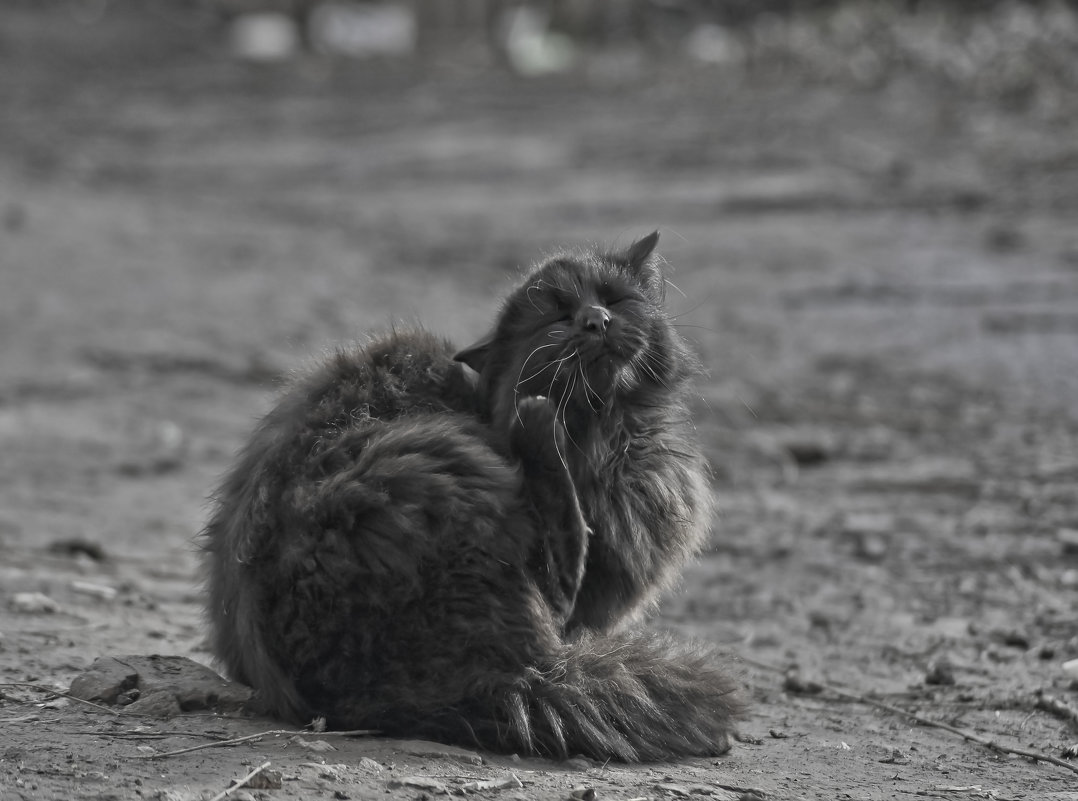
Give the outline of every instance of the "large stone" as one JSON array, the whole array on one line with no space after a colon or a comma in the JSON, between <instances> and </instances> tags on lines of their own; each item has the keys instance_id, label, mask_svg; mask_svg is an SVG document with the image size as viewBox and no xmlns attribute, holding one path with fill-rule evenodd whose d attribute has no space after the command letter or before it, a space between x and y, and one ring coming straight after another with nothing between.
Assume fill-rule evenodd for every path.
<instances>
[{"instance_id":1,"label":"large stone","mask_svg":"<svg viewBox=\"0 0 1078 801\"><path fill-rule=\"evenodd\" d=\"M72 682L69 694L84 700L114 704L122 694L129 698L137 697L131 709L138 709L139 699L154 699L153 703L144 704L146 713L166 709L173 711L211 710L224 712L244 710L253 695L251 688L228 681L207 667L181 656L132 655L128 656L98 658L89 669ZM170 698L175 700L175 705L167 702Z\"/></svg>"},{"instance_id":2,"label":"large stone","mask_svg":"<svg viewBox=\"0 0 1078 801\"><path fill-rule=\"evenodd\" d=\"M97 658L88 670L73 680L69 690L70 695L83 700L108 704L114 704L120 694L133 689L138 685L138 671L113 657Z\"/></svg>"}]
</instances>

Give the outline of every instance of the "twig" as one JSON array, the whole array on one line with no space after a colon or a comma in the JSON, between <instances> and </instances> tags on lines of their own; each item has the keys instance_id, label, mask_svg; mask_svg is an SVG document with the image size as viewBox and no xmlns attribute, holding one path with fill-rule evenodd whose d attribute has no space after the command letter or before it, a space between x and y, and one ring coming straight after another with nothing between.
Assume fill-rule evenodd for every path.
<instances>
[{"instance_id":1,"label":"twig","mask_svg":"<svg viewBox=\"0 0 1078 801\"><path fill-rule=\"evenodd\" d=\"M995 742L942 722L920 716L907 710L871 698L863 694L847 691L831 685L820 682L822 690L845 699L875 707L893 714L905 717L925 726L944 730L994 751L1022 757L1036 761L1044 761L1066 769L1078 775L1078 766L1062 759L1041 753L1014 748ZM751 659L742 659L746 662L762 669L781 674L788 672L771 665Z\"/></svg>"},{"instance_id":2,"label":"twig","mask_svg":"<svg viewBox=\"0 0 1078 801\"><path fill-rule=\"evenodd\" d=\"M151 754L141 754L131 755L135 759L155 759L176 756L211 748L236 745L255 740L268 736L278 736L282 735L297 736L310 736L316 734L320 736L364 736L378 733L373 730L362 730L319 732L284 730L269 730L250 735L207 743L167 752L162 752Z\"/></svg>"},{"instance_id":3,"label":"twig","mask_svg":"<svg viewBox=\"0 0 1078 801\"><path fill-rule=\"evenodd\" d=\"M1067 769L1078 774L1078 766L1061 759L1045 754L1007 746L939 721L923 717L901 708L872 699L861 694L851 693L825 684L827 691L844 698L869 705L910 719L922 725L941 729L961 737L967 741L975 743L997 752L1010 754L1037 761L1044 761Z\"/></svg>"},{"instance_id":4,"label":"twig","mask_svg":"<svg viewBox=\"0 0 1078 801\"><path fill-rule=\"evenodd\" d=\"M118 732L92 731L70 731L66 732L73 735L102 737L116 739L139 740L158 740L173 737L184 737L208 739L218 741L229 739L221 735L208 732L176 731L167 730L165 731L152 731L140 732L136 731Z\"/></svg>"},{"instance_id":5,"label":"twig","mask_svg":"<svg viewBox=\"0 0 1078 801\"><path fill-rule=\"evenodd\" d=\"M60 691L37 684L21 682L7 682L0 683L0 687L23 687L46 693L53 697L65 698L88 706L98 710L106 712L114 716L119 716L121 712L72 695L68 692Z\"/></svg>"},{"instance_id":6,"label":"twig","mask_svg":"<svg viewBox=\"0 0 1078 801\"><path fill-rule=\"evenodd\" d=\"M234 792L245 786L257 775L270 766L271 762L267 761L257 767L233 785L213 797L210 801L221 801Z\"/></svg>"}]
</instances>

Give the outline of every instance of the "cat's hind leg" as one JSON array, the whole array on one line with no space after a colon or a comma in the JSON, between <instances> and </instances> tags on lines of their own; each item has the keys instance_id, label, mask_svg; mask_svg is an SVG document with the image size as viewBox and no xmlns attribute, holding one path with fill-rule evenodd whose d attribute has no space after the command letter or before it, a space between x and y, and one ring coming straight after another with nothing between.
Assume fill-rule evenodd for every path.
<instances>
[{"instance_id":1,"label":"cat's hind leg","mask_svg":"<svg viewBox=\"0 0 1078 801\"><path fill-rule=\"evenodd\" d=\"M566 461L568 439L563 425L557 418L555 405L543 397L526 397L519 400L510 431L510 449L521 465L524 476L524 493L534 514L539 534L537 551L531 555L530 565L557 619L563 623L571 617L584 574L590 531L583 515Z\"/></svg>"}]
</instances>

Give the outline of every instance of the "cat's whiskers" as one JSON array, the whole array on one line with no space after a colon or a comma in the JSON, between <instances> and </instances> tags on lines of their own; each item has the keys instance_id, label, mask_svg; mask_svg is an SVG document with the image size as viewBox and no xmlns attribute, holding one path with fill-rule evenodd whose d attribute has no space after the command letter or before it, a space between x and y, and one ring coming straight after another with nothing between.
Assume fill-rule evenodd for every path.
<instances>
[{"instance_id":1,"label":"cat's whiskers","mask_svg":"<svg viewBox=\"0 0 1078 801\"><path fill-rule=\"evenodd\" d=\"M689 308L676 314L664 313L667 320L672 322L677 320L684 316L694 312L703 306L710 304L712 302L714 293L708 292L701 300L701 301Z\"/></svg>"},{"instance_id":2,"label":"cat's whiskers","mask_svg":"<svg viewBox=\"0 0 1078 801\"><path fill-rule=\"evenodd\" d=\"M526 296L529 302L536 311L541 313L541 308L536 304L531 295L532 291L541 291L541 282L530 286L525 290Z\"/></svg>"},{"instance_id":3,"label":"cat's whiskers","mask_svg":"<svg viewBox=\"0 0 1078 801\"><path fill-rule=\"evenodd\" d=\"M556 347L558 343L548 343L538 346L532 350L522 363L516 382L514 391L516 395L519 395L519 387L525 381L535 377L540 374L549 367L551 363L547 363L535 373L527 379L522 378L524 372L529 362L539 351L552 347Z\"/></svg>"},{"instance_id":4,"label":"cat's whiskers","mask_svg":"<svg viewBox=\"0 0 1078 801\"><path fill-rule=\"evenodd\" d=\"M672 288L677 292L684 298L686 299L689 297L679 287L667 278L663 277L663 283Z\"/></svg>"},{"instance_id":5,"label":"cat's whiskers","mask_svg":"<svg viewBox=\"0 0 1078 801\"><path fill-rule=\"evenodd\" d=\"M554 386L558 379L561 373L561 369L568 360L576 356L577 352L575 349L572 353L566 356L553 362L557 367L547 391L547 397L551 398L555 397Z\"/></svg>"},{"instance_id":6,"label":"cat's whiskers","mask_svg":"<svg viewBox=\"0 0 1078 801\"><path fill-rule=\"evenodd\" d=\"M562 453L557 436L557 422L560 416L563 430L565 431L566 437L571 442L580 450L580 446L573 439L569 431L567 424L566 417L568 401L576 385L576 373L572 373L570 377L570 383L561 399L554 415L555 421L555 425L552 430L552 434L556 451L563 467L568 470L567 458L566 454Z\"/></svg>"},{"instance_id":7,"label":"cat's whiskers","mask_svg":"<svg viewBox=\"0 0 1078 801\"><path fill-rule=\"evenodd\" d=\"M592 411L598 413L599 410L592 401L593 396L599 403L601 407L605 405L603 398L591 386L584 371L582 363L578 361L577 368L584 385L585 391L585 397Z\"/></svg>"},{"instance_id":8,"label":"cat's whiskers","mask_svg":"<svg viewBox=\"0 0 1078 801\"><path fill-rule=\"evenodd\" d=\"M552 367L564 361L566 357L565 358L552 361L545 364L527 377L520 379L517 383L518 393L519 391L519 386L538 377L544 372Z\"/></svg>"},{"instance_id":9,"label":"cat's whiskers","mask_svg":"<svg viewBox=\"0 0 1078 801\"><path fill-rule=\"evenodd\" d=\"M669 382L659 374L658 367L658 358L654 353L649 350L643 350L640 355L639 360L640 369L656 383L666 389L671 389Z\"/></svg>"},{"instance_id":10,"label":"cat's whiskers","mask_svg":"<svg viewBox=\"0 0 1078 801\"><path fill-rule=\"evenodd\" d=\"M522 364L513 390L514 398L514 413L519 424L523 425L523 421L520 416L518 404L521 384L537 377L544 371L552 366L557 365L564 359L546 363L528 378L523 378L523 373L527 366L529 361L541 350L552 347L556 347L558 343L549 343L538 346L530 352ZM557 370L555 370L555 379L557 375Z\"/></svg>"}]
</instances>

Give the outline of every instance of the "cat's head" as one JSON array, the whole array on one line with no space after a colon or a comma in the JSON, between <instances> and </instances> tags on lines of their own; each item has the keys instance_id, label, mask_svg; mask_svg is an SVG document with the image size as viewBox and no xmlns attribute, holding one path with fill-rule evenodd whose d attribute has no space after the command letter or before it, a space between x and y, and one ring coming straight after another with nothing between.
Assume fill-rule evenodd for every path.
<instances>
[{"instance_id":1,"label":"cat's head","mask_svg":"<svg viewBox=\"0 0 1078 801\"><path fill-rule=\"evenodd\" d=\"M661 396L676 391L697 366L694 358L674 329L664 309L665 283L658 258L653 255L659 232L653 232L620 252L592 251L554 257L534 269L507 298L490 334L454 356L477 371L492 416L503 419L514 410L518 397L543 396L558 404L563 413L598 414L624 401L661 402Z\"/></svg>"}]
</instances>

